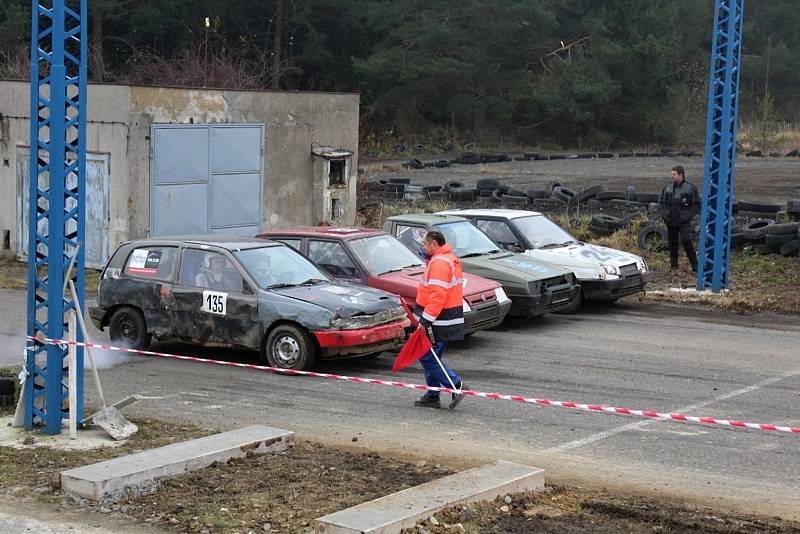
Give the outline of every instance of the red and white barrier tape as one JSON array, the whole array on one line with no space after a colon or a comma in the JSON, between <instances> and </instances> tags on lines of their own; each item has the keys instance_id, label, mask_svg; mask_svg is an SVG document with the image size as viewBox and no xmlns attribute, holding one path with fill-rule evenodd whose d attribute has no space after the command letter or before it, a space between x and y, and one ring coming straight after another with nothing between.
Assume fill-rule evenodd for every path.
<instances>
[{"instance_id":1,"label":"red and white barrier tape","mask_svg":"<svg viewBox=\"0 0 800 534\"><path fill-rule=\"evenodd\" d=\"M642 410L572 402L532 398L519 395L511 395L468 390L461 390L460 394L497 400L505 400L542 406L559 407L592 412L598 412L688 423L716 425L728 427L796 434L800 434L800 427L791 427L760 423L751 423L742 421L693 416L676 413L664 413L651 410ZM70 345L172 359L259 370L277 373L339 380L362 383L384 385L410 389L451 393L455 391L450 388L438 387L416 384L309 371L294 370L251 364L231 362L151 351L130 349L97 344L27 336L27 340L47 344L65 346Z\"/></svg>"}]
</instances>

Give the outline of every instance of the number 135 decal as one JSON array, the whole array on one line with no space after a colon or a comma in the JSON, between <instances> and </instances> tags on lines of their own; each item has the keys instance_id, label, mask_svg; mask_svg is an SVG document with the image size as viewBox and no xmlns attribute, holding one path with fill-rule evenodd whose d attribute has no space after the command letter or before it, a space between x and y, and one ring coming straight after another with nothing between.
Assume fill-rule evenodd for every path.
<instances>
[{"instance_id":1,"label":"number 135 decal","mask_svg":"<svg viewBox=\"0 0 800 534\"><path fill-rule=\"evenodd\" d=\"M220 315L226 315L226 309L227 293L205 290L207 291L203 291L203 304L200 310L205 312Z\"/></svg>"}]
</instances>

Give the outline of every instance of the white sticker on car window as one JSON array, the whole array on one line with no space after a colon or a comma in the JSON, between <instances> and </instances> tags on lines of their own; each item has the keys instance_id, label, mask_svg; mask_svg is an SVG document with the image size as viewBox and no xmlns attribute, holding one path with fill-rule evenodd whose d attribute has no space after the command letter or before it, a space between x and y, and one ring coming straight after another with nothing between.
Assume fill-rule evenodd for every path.
<instances>
[{"instance_id":1,"label":"white sticker on car window","mask_svg":"<svg viewBox=\"0 0 800 534\"><path fill-rule=\"evenodd\" d=\"M226 314L226 304L228 293L206 290L203 293L203 304L200 310L208 313L225 316Z\"/></svg>"},{"instance_id":2,"label":"white sticker on car window","mask_svg":"<svg viewBox=\"0 0 800 534\"><path fill-rule=\"evenodd\" d=\"M149 276L153 276L157 274L162 254L161 250L135 249L131 255L128 267L128 272L134 274Z\"/></svg>"}]
</instances>

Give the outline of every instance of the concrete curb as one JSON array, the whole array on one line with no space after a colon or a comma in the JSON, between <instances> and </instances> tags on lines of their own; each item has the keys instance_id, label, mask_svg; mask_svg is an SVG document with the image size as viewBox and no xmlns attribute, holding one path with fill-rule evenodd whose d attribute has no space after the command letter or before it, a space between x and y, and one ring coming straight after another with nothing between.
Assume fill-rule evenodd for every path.
<instances>
[{"instance_id":1,"label":"concrete curb","mask_svg":"<svg viewBox=\"0 0 800 534\"><path fill-rule=\"evenodd\" d=\"M61 486L63 491L93 501L111 500L123 492L149 493L155 490L160 479L171 477L206 467L216 462L225 462L230 459L285 450L294 436L294 432L258 425L254 425L242 429L213 435L150 450L61 472Z\"/></svg>"},{"instance_id":2,"label":"concrete curb","mask_svg":"<svg viewBox=\"0 0 800 534\"><path fill-rule=\"evenodd\" d=\"M382 534L397 533L403 529L412 527L421 519L425 519L439 510L455 504L494 499L498 496L517 492L544 489L544 470L503 461L479 467L414 487L328 515L317 519L316 532L322 534L354 534L359 533Z\"/></svg>"}]
</instances>

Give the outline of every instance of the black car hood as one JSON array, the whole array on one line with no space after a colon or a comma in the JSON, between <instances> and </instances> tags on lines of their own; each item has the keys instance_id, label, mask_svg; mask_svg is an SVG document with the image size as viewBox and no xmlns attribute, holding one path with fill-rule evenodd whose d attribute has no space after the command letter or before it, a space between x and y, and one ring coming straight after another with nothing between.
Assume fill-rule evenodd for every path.
<instances>
[{"instance_id":1,"label":"black car hood","mask_svg":"<svg viewBox=\"0 0 800 534\"><path fill-rule=\"evenodd\" d=\"M271 289L270 292L317 305L335 312L339 317L346 318L357 315L372 315L384 311L394 310L400 305L397 297L389 293L363 286L340 284L323 283L314 285Z\"/></svg>"}]
</instances>

